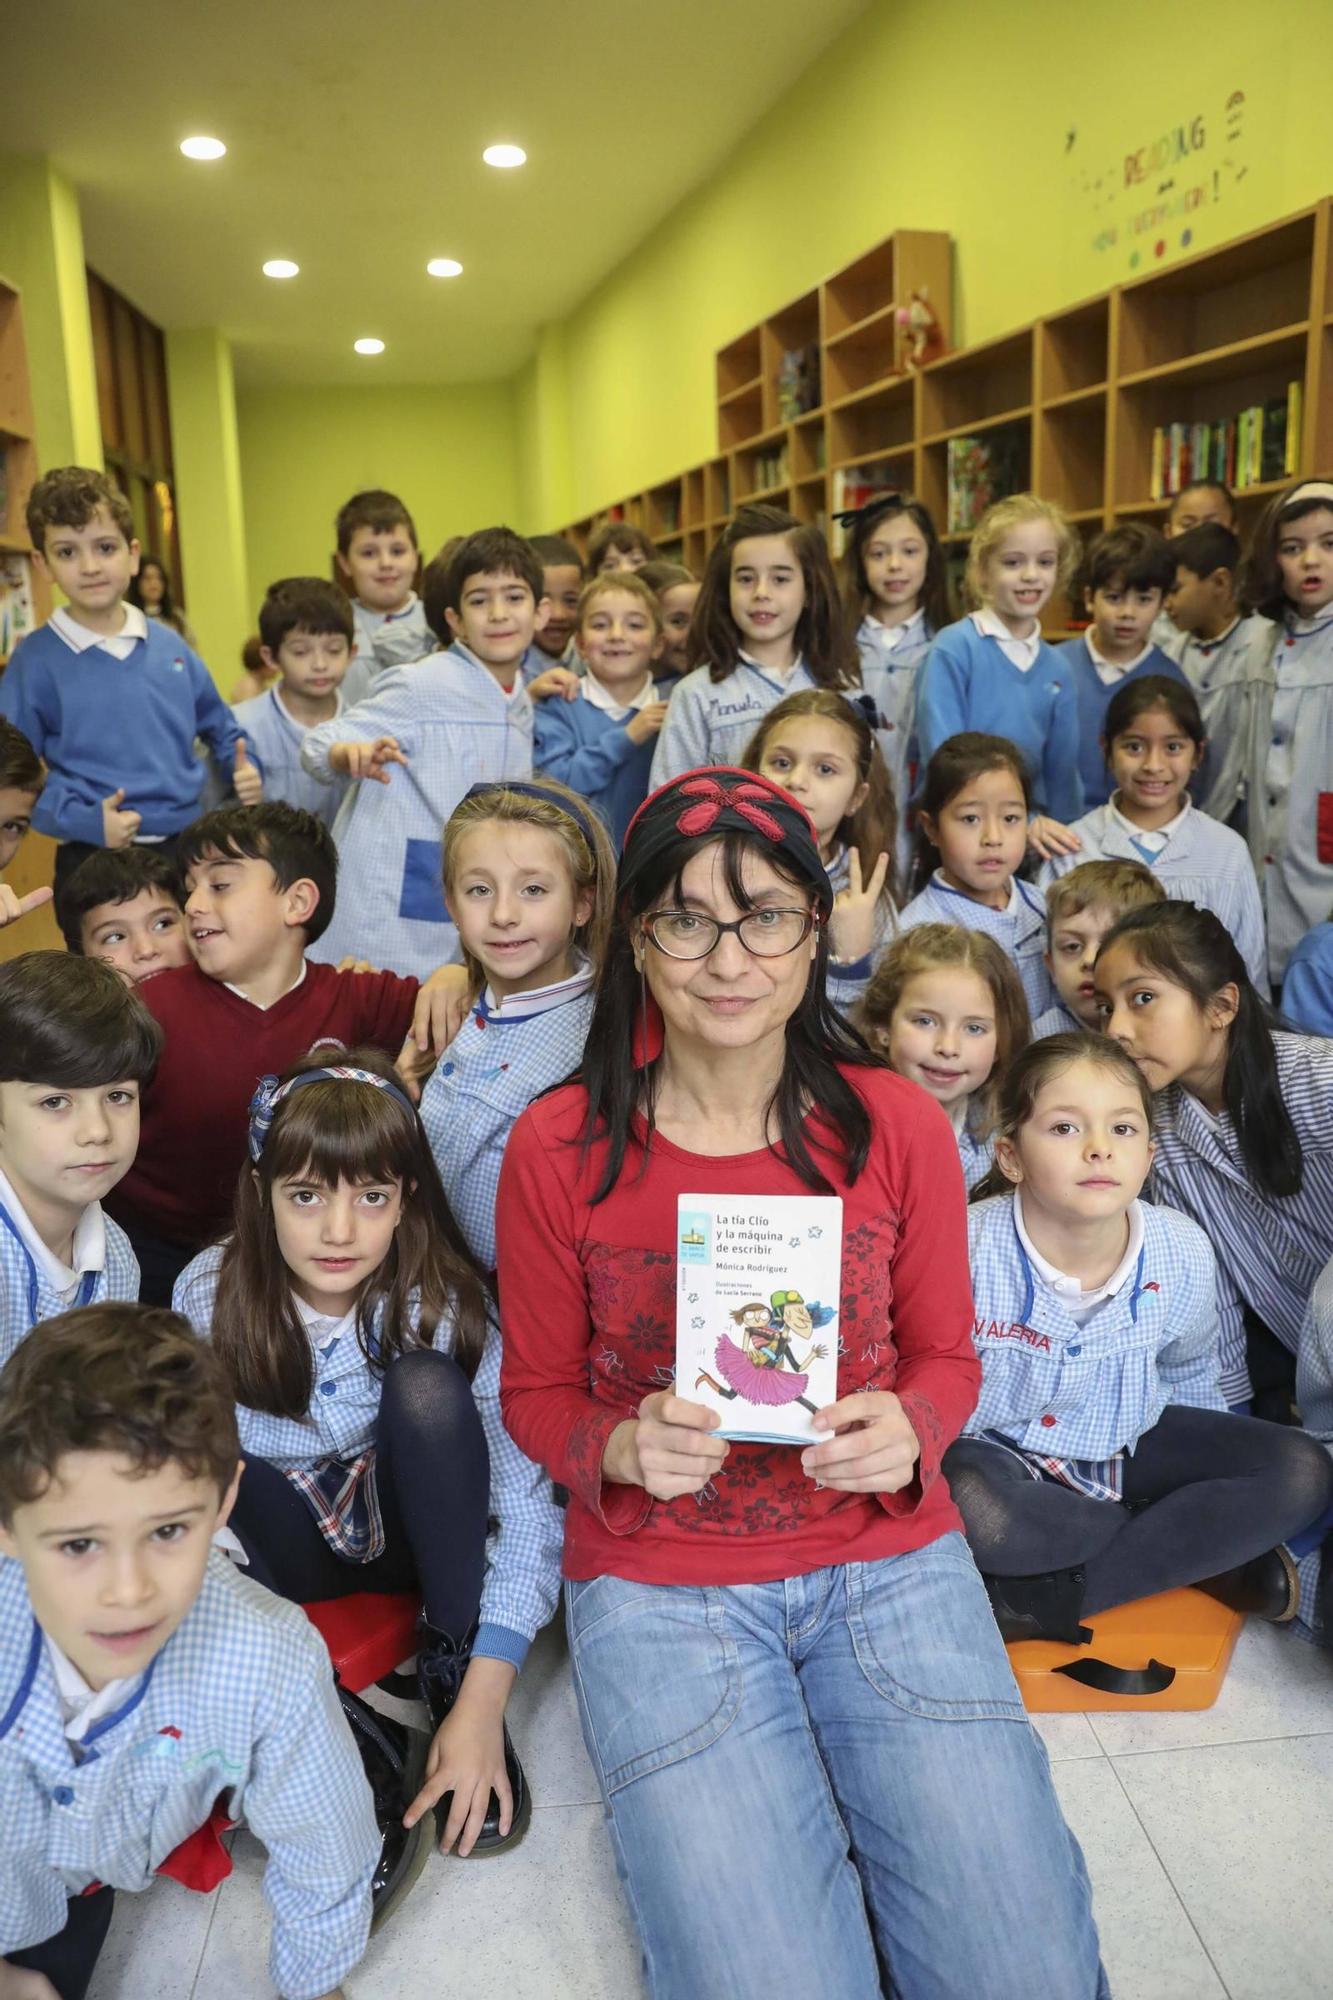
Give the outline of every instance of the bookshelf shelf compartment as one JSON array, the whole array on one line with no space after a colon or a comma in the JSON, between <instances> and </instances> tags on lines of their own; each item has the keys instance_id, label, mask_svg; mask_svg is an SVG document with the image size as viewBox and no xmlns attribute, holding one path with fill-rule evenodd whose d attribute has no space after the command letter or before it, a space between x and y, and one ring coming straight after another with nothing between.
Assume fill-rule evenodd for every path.
<instances>
[{"instance_id":1,"label":"bookshelf shelf compartment","mask_svg":"<svg viewBox=\"0 0 1333 2000\"><path fill-rule=\"evenodd\" d=\"M1168 363L1191 361L1228 345L1287 328L1309 316L1311 295L1311 265L1315 243L1315 213L1309 212L1126 286L1121 293L1120 337L1117 366L1122 379Z\"/></svg>"},{"instance_id":2,"label":"bookshelf shelf compartment","mask_svg":"<svg viewBox=\"0 0 1333 2000\"><path fill-rule=\"evenodd\" d=\"M1258 366L1288 364L1299 370L1303 368L1309 321L1299 322L1225 345L1185 358L1120 376L1119 386L1124 390L1154 383L1169 383L1179 379L1194 383L1240 375Z\"/></svg>"},{"instance_id":3,"label":"bookshelf shelf compartment","mask_svg":"<svg viewBox=\"0 0 1333 2000\"><path fill-rule=\"evenodd\" d=\"M1063 507L1075 519L1087 519L1094 513L1100 518L1104 508L1106 471L1106 408L1104 398L1090 402L1082 400L1067 401L1045 409L1039 419L1034 477L1037 490Z\"/></svg>"},{"instance_id":4,"label":"bookshelf shelf compartment","mask_svg":"<svg viewBox=\"0 0 1333 2000\"><path fill-rule=\"evenodd\" d=\"M983 435L989 431L1028 421L1032 414L1031 406L1023 406L1001 412L991 417L985 418L925 437L921 442L927 447L938 444L946 444L952 439L976 435Z\"/></svg>"},{"instance_id":5,"label":"bookshelf shelf compartment","mask_svg":"<svg viewBox=\"0 0 1333 2000\"><path fill-rule=\"evenodd\" d=\"M1056 396L1043 396L1041 407L1046 412L1060 412L1085 408L1104 408L1107 386L1104 380L1085 389L1075 390Z\"/></svg>"},{"instance_id":6,"label":"bookshelf shelf compartment","mask_svg":"<svg viewBox=\"0 0 1333 2000\"><path fill-rule=\"evenodd\" d=\"M1049 318L1040 324L1037 351L1041 401L1056 402L1104 387L1109 371L1110 297L1102 296Z\"/></svg>"},{"instance_id":7,"label":"bookshelf shelf compartment","mask_svg":"<svg viewBox=\"0 0 1333 2000\"><path fill-rule=\"evenodd\" d=\"M962 435L988 419L998 419L1015 410L1029 408L1033 400L1033 337L1032 328L934 363L922 371L922 429L926 436Z\"/></svg>"}]
</instances>

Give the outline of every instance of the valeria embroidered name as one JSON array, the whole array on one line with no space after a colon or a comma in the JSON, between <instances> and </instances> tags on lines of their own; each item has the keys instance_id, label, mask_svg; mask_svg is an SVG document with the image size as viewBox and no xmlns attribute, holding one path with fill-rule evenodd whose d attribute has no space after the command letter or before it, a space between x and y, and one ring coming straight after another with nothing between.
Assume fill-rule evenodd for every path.
<instances>
[{"instance_id":1,"label":"valeria embroidered name","mask_svg":"<svg viewBox=\"0 0 1333 2000\"><path fill-rule=\"evenodd\" d=\"M975 1338L1020 1340L1032 1347L1047 1353L1051 1352L1051 1343L1048 1336L1022 1322L1001 1323L994 1319L986 1320L978 1315L974 1320L973 1330Z\"/></svg>"}]
</instances>

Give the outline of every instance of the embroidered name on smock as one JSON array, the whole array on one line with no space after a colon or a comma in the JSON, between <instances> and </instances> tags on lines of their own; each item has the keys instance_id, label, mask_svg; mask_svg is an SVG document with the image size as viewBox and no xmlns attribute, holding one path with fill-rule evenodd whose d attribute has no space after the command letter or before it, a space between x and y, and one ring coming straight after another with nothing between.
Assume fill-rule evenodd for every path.
<instances>
[{"instance_id":1,"label":"embroidered name on smock","mask_svg":"<svg viewBox=\"0 0 1333 2000\"><path fill-rule=\"evenodd\" d=\"M993 1318L988 1321L982 1316L975 1316L973 1326L974 1338L1020 1340L1032 1347L1050 1353L1051 1343L1047 1335L1021 1321L1002 1323Z\"/></svg>"}]
</instances>

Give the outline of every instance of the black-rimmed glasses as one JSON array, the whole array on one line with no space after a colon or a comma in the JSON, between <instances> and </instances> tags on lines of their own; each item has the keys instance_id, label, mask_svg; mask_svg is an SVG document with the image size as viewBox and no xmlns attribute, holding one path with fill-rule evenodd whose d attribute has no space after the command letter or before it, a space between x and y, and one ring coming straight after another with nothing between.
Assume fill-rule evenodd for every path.
<instances>
[{"instance_id":1,"label":"black-rimmed glasses","mask_svg":"<svg viewBox=\"0 0 1333 2000\"><path fill-rule=\"evenodd\" d=\"M668 910L655 912L643 918L643 929L650 942L665 955L684 960L704 959L715 949L724 934L734 933L748 953L762 958L789 955L809 937L817 919L810 910L765 908L752 911L739 919L725 923L689 910Z\"/></svg>"}]
</instances>

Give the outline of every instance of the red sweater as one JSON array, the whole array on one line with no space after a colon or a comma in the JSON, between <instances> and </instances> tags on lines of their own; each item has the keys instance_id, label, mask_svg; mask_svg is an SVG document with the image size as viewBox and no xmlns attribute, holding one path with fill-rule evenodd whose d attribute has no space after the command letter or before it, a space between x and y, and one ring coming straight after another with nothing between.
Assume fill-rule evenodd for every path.
<instances>
[{"instance_id":1,"label":"red sweater","mask_svg":"<svg viewBox=\"0 0 1333 2000\"><path fill-rule=\"evenodd\" d=\"M872 1111L873 1133L868 1164L854 1184L834 1182L844 1208L838 1397L868 1389L896 1391L921 1444L917 1477L901 1492L862 1496L815 1488L791 1445L732 1443L724 1468L705 1492L661 1503L640 1489L603 1482L600 1459L613 1428L673 1377L675 1347L675 1232L678 1194L809 1194L790 1166L770 1151L721 1158L688 1154L655 1135L648 1151L632 1139L615 1190L596 1207L590 1201L605 1154L596 1144L581 1164L577 1147L587 1104L582 1086L570 1084L535 1103L518 1118L505 1153L497 1204L498 1268L503 1330L501 1397L505 1425L522 1450L570 1489L563 1566L572 1579L604 1574L659 1584L706 1585L770 1581L836 1563L871 1560L918 1548L960 1525L939 1462L976 1404L981 1374L974 1350L964 1193L956 1144L945 1115L923 1091L886 1071L848 1067L844 1073Z\"/></svg>"},{"instance_id":2,"label":"red sweater","mask_svg":"<svg viewBox=\"0 0 1333 2000\"><path fill-rule=\"evenodd\" d=\"M140 1144L134 1165L105 1204L116 1220L183 1245L202 1247L229 1229L238 1174L247 1157L248 1107L259 1077L280 1072L321 1042L338 1051L370 1043L396 1057L410 1025L419 982L387 973L340 973L332 966L308 961L303 982L265 1011L190 965L162 973L138 987L139 994L165 1031L165 1047L154 1081L143 1096Z\"/></svg>"}]
</instances>

